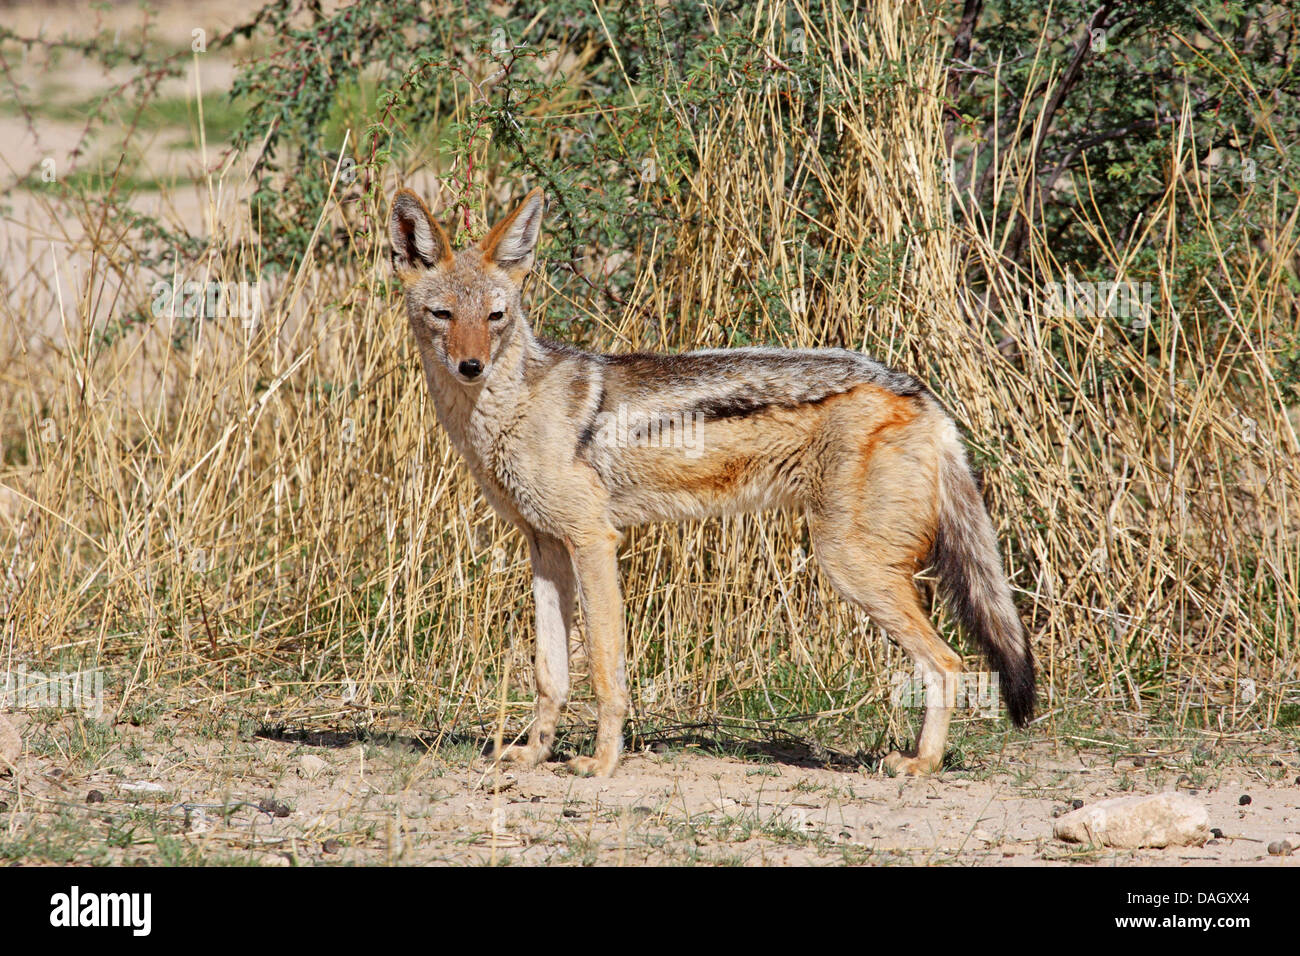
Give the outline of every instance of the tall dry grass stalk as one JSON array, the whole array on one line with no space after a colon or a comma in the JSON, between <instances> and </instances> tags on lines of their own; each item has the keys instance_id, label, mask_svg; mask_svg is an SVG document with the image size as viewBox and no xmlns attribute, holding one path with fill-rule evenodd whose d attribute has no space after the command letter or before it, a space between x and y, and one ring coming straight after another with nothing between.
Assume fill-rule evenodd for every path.
<instances>
[{"instance_id":1,"label":"tall dry grass stalk","mask_svg":"<svg viewBox=\"0 0 1300 956\"><path fill-rule=\"evenodd\" d=\"M732 342L732 331L715 323L737 287L775 282L785 303L759 319L757 338L782 345L859 347L926 380L967 427L1043 673L1046 711L1169 717L1226 729L1270 724L1296 692L1297 606L1300 602L1300 444L1271 374L1268 350L1281 323L1295 320L1296 211L1279 209L1267 242L1216 260L1217 289L1188 302L1166 284L1154 291L1158 321L1136 334L1111 317L1053 315L1046 283L1065 279L1044 236L1031 229L1025 269L1005 257L1012 221L986 222L943 178L944 33L899 5L882 4L808 35L840 57L819 90L772 89L720 98L711 116L686 116L697 170L674 198L677 249L598 250L593 269L624 252L640 283L623 314L597 314L601 349L686 348ZM241 708L287 721L402 712L436 731L465 731L491 724L503 696L512 729L529 719L532 625L526 552L516 534L493 517L433 420L382 245L355 247L348 268L322 267L310 254L297 272L263 288L259 322L210 318L189 335L174 315L107 339L100 333L162 279L243 282L259 275L257 228L243 204L245 156L204 184L201 214L216 242L212 256L164 277L140 266L129 242L98 227L95 211L33 206L33 229L60 239L30 242L2 306L0 415L5 437L3 649L8 658L68 655L112 665L121 676L123 707L183 685L187 706ZM835 715L845 727L907 736L907 712L888 706L889 678L907 662L818 577L799 516L778 515L634 531L623 550L630 666L636 713L666 721ZM1170 276L1184 252L1179 218L1214 236L1205 181L1194 161L1195 125L1189 117L1169 130L1167 195L1123 248L1099 229L1095 236L1121 280L1138 252L1150 252ZM833 219L813 223L836 267L832 281L815 285L793 226L807 223L800 192L816 184L838 198ZM845 85L851 67L883 65L917 49L904 82L868 91ZM787 24L785 6L759 4L753 34L774 50ZM489 171L481 186L492 214L525 186ZM815 141L824 128L841 135L843 170L824 168ZM813 128L786 136L775 110L811 105ZM1011 163L997 189L1010 198L1026 171ZM562 293L542 273L531 286L537 304ZM343 219L334 201L320 211L323 226Z\"/></svg>"}]
</instances>

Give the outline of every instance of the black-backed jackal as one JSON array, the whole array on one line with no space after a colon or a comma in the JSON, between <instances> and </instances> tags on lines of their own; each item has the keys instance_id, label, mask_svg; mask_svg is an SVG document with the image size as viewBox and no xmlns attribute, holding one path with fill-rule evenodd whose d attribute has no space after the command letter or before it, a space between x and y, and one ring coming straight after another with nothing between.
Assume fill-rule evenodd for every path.
<instances>
[{"instance_id":1,"label":"black-backed jackal","mask_svg":"<svg viewBox=\"0 0 1300 956\"><path fill-rule=\"evenodd\" d=\"M536 608L536 714L527 743L506 748L499 757L532 766L550 756L557 722L569 692L568 646L576 596L581 603L599 723L594 754L569 761L575 772L609 775L617 767L628 704L624 665L623 611L616 553L622 528L643 522L676 521L771 508L804 508L816 559L839 593L866 611L907 652L930 687L951 688L960 670L960 658L933 630L913 581L913 573L933 562L949 605L1000 674L1000 690L1016 725L1027 723L1035 705L1032 655L1005 578L995 535L951 417L918 381L847 350L724 349L678 354L591 354L535 336L521 306L520 288L533 263L544 201L537 189L478 243L457 252L418 195L403 189L394 198L390 223L393 265L405 288L407 311L438 418L496 511L520 529L529 543ZM906 773L928 773L941 765L952 705L947 692L929 695L916 755L889 754L885 765Z\"/></svg>"}]
</instances>

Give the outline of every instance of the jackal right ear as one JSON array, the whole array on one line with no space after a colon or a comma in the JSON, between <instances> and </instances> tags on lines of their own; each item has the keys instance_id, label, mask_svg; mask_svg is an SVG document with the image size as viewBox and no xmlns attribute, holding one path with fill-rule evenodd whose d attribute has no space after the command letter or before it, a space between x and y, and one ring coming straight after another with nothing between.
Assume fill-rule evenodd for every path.
<instances>
[{"instance_id":1,"label":"jackal right ear","mask_svg":"<svg viewBox=\"0 0 1300 956\"><path fill-rule=\"evenodd\" d=\"M417 194L408 189L402 189L394 197L390 222L390 235L392 246L392 260L395 271L399 274L431 268L440 262L450 260L452 256L450 240L443 229L432 217L427 207Z\"/></svg>"}]
</instances>

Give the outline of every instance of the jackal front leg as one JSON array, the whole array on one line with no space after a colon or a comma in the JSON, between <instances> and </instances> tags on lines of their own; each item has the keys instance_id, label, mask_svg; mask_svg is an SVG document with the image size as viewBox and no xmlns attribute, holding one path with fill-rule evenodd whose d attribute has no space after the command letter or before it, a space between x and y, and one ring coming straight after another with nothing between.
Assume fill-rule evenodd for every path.
<instances>
[{"instance_id":1,"label":"jackal front leg","mask_svg":"<svg viewBox=\"0 0 1300 956\"><path fill-rule=\"evenodd\" d=\"M568 551L560 540L539 532L530 537L530 558L533 571L533 591L536 619L536 639L535 674L537 695L535 719L526 744L506 746L499 754L499 759L534 766L550 757L554 743L557 720L567 701L569 689L569 636L573 618L575 594L573 564Z\"/></svg>"},{"instance_id":2,"label":"jackal front leg","mask_svg":"<svg viewBox=\"0 0 1300 956\"><path fill-rule=\"evenodd\" d=\"M584 616L591 677L598 708L598 725L595 751L593 757L577 756L568 763L575 773L609 776L616 768L622 748L622 727L628 708L624 655L623 612L617 564L618 533L610 527L570 541L579 594Z\"/></svg>"}]
</instances>

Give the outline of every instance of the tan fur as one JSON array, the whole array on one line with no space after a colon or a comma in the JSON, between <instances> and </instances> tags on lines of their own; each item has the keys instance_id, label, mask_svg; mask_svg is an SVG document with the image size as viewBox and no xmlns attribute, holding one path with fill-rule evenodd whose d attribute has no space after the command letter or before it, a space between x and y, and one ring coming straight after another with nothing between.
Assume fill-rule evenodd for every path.
<instances>
[{"instance_id":1,"label":"tan fur","mask_svg":"<svg viewBox=\"0 0 1300 956\"><path fill-rule=\"evenodd\" d=\"M607 775L617 766L627 708L622 607L616 551L624 527L650 521L676 521L771 508L804 508L818 561L837 591L866 610L912 657L922 674L952 681L961 662L928 621L911 578L929 556L940 524L941 468L966 468L949 447L956 434L939 404L914 380L845 351L719 350L672 356L587 354L534 336L522 308L519 289L532 263L543 199L536 189L477 245L455 253L420 198L403 189L395 198L391 225L394 265L405 287L408 314L438 418L494 508L526 536L533 566L538 638L536 717L527 744L507 748L501 757L532 765L550 756L557 721L568 696L568 646L575 596L582 606L599 720L594 756L571 760L574 770ZM951 703L929 701L916 756L890 755L888 766L920 774L941 765ZM646 427L619 431L619 414ZM467 378L465 362L479 362L483 370Z\"/></svg>"}]
</instances>

